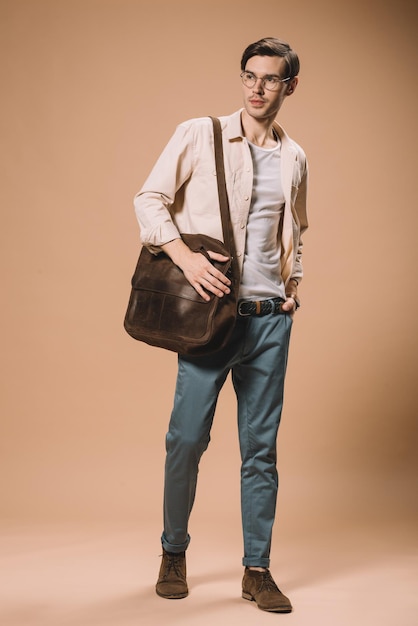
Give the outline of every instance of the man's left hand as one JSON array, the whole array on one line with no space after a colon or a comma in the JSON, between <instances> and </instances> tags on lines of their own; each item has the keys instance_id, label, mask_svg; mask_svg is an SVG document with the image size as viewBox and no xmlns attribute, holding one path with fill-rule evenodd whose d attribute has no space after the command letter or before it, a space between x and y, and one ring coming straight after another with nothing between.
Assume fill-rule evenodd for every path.
<instances>
[{"instance_id":1,"label":"man's left hand","mask_svg":"<svg viewBox=\"0 0 418 626\"><path fill-rule=\"evenodd\" d=\"M288 297L282 305L282 310L289 314L293 317L294 314L296 310L296 304L295 300L291 297Z\"/></svg>"}]
</instances>

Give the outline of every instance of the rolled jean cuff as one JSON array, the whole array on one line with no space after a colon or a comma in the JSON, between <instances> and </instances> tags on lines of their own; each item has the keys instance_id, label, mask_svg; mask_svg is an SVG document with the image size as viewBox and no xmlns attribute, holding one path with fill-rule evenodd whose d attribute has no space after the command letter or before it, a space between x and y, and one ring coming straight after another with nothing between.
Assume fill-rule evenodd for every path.
<instances>
[{"instance_id":1,"label":"rolled jean cuff","mask_svg":"<svg viewBox=\"0 0 418 626\"><path fill-rule=\"evenodd\" d=\"M187 537L186 541L182 544L170 544L166 539L164 533L163 533L161 538L161 542L163 547L165 551L173 553L179 553L183 552L187 549L190 542L190 535L187 535Z\"/></svg>"},{"instance_id":2,"label":"rolled jean cuff","mask_svg":"<svg viewBox=\"0 0 418 626\"><path fill-rule=\"evenodd\" d=\"M268 558L256 558L244 557L242 561L243 566L248 567L259 567L268 568L270 565L270 559Z\"/></svg>"}]
</instances>

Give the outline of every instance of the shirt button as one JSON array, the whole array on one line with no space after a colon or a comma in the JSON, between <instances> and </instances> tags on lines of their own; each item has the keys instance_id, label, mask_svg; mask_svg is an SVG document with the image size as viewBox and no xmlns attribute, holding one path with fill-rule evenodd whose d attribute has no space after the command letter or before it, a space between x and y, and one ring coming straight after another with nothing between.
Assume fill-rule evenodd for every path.
<instances>
[{"instance_id":1,"label":"shirt button","mask_svg":"<svg viewBox=\"0 0 418 626\"><path fill-rule=\"evenodd\" d=\"M249 196L245 196L244 199L246 201L250 200L249 199Z\"/></svg>"}]
</instances>

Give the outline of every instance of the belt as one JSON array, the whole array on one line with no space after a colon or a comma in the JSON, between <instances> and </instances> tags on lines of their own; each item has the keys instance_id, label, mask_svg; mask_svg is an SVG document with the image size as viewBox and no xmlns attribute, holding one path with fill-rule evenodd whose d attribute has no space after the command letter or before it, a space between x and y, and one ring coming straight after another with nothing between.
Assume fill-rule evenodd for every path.
<instances>
[{"instance_id":1,"label":"belt","mask_svg":"<svg viewBox=\"0 0 418 626\"><path fill-rule=\"evenodd\" d=\"M238 303L238 315L243 316L251 316L255 315L260 316L269 314L273 314L282 313L282 304L286 301L281 298L278 297L259 301L245 301L243 300Z\"/></svg>"}]
</instances>

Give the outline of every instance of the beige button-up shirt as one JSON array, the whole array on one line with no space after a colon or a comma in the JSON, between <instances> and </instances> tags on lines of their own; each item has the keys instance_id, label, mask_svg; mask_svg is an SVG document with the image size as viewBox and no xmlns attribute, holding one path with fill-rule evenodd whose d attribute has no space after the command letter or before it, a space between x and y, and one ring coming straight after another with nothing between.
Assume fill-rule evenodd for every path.
<instances>
[{"instance_id":1,"label":"beige button-up shirt","mask_svg":"<svg viewBox=\"0 0 418 626\"><path fill-rule=\"evenodd\" d=\"M134 200L135 209L141 232L141 242L157 254L161 245L180 237L180 233L202 233L222 240L222 229L219 206L215 166L212 121L208 118L197 118L182 123L178 127ZM299 145L290 138L276 122L274 126L281 140L281 182L285 198L285 204L281 228L281 274L285 285L291 277L300 282L303 274L301 258L302 252L301 236L308 226L306 213L307 165L305 154ZM229 116L220 117L222 129L226 182L237 254L241 271L244 255L247 223L250 206L253 183L253 165L250 150L242 129L241 110Z\"/></svg>"}]
</instances>

